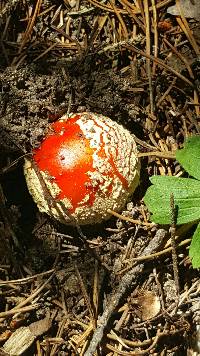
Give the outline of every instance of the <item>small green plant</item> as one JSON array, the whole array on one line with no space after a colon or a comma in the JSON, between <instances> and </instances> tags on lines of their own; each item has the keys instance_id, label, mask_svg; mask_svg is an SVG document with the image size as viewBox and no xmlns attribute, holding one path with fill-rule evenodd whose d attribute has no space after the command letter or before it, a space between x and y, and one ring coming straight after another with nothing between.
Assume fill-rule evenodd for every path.
<instances>
[{"instance_id":1,"label":"small green plant","mask_svg":"<svg viewBox=\"0 0 200 356\"><path fill-rule=\"evenodd\" d=\"M181 178L173 176L154 176L149 179L153 185L148 188L144 198L144 201L152 215L150 220L160 224L171 224L170 199L172 193L174 197L175 206L177 210L177 225L190 223L193 222L198 224L193 236L189 251L189 255L192 260L192 264L194 268L200 268L200 136L192 136L186 140L184 148L176 151L176 158L191 178Z\"/></svg>"}]
</instances>

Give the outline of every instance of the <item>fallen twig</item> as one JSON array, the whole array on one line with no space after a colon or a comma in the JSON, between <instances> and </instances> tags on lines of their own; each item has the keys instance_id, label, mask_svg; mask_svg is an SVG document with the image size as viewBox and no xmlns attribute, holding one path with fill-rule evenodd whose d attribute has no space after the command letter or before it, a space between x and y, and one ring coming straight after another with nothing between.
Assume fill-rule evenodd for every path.
<instances>
[{"instance_id":1,"label":"fallen twig","mask_svg":"<svg viewBox=\"0 0 200 356\"><path fill-rule=\"evenodd\" d=\"M104 330L113 312L116 308L120 300L126 291L127 289L138 276L144 268L144 264L139 264L133 268L123 276L119 285L113 292L111 296L110 300L108 304L105 308L103 314L98 318L97 323L97 327L94 333L88 348L86 352L85 351L85 356L92 356L95 352L103 337ZM142 253L143 256L150 254L158 250L164 239L166 235L166 231L162 229L159 229L154 237L150 242L148 246L146 247Z\"/></svg>"}]
</instances>

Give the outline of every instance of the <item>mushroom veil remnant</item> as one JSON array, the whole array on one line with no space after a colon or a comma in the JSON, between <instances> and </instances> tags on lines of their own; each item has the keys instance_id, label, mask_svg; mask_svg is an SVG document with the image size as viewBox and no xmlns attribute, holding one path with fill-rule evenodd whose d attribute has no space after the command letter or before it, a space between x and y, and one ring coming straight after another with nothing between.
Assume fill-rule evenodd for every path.
<instances>
[{"instance_id":1,"label":"mushroom veil remnant","mask_svg":"<svg viewBox=\"0 0 200 356\"><path fill-rule=\"evenodd\" d=\"M67 224L74 224L75 220L79 224L91 224L98 223L110 217L109 209L118 212L123 209L128 198L134 191L137 186L139 181L140 165L137 155L137 150L135 141L132 135L120 125L108 118L101 115L88 112L65 115L60 119L50 125L48 132L38 148L33 151L32 159L25 158L24 171L29 191L38 207L40 211L48 214L58 220Z\"/></svg>"}]
</instances>

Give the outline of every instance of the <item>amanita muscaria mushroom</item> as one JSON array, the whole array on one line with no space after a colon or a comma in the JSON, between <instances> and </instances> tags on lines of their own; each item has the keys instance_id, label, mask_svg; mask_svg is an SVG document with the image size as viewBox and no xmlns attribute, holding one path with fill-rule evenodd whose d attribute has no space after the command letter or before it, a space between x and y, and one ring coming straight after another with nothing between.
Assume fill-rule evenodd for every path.
<instances>
[{"instance_id":1,"label":"amanita muscaria mushroom","mask_svg":"<svg viewBox=\"0 0 200 356\"><path fill-rule=\"evenodd\" d=\"M59 221L69 224L74 224L76 219L77 224L91 224L100 222L110 217L109 209L118 212L123 209L128 198L134 191L138 184L139 178L140 165L137 156L137 150L135 141L132 135L120 125L110 119L99 114L86 112L66 115L50 125L48 132L38 148L33 151L32 159L25 158L24 171L29 191L41 212L45 212Z\"/></svg>"}]
</instances>

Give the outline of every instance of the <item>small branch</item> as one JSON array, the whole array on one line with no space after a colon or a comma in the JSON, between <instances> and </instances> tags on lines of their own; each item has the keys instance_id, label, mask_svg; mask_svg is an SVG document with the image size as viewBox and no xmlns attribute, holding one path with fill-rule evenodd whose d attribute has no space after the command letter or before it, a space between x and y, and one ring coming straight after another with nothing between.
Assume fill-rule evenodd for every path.
<instances>
[{"instance_id":1,"label":"small branch","mask_svg":"<svg viewBox=\"0 0 200 356\"><path fill-rule=\"evenodd\" d=\"M154 156L166 159L173 159L177 158L175 156L175 152L169 151L152 151L148 152L145 152L136 154L138 155L136 156L140 158L143 157Z\"/></svg>"},{"instance_id":2,"label":"small branch","mask_svg":"<svg viewBox=\"0 0 200 356\"><path fill-rule=\"evenodd\" d=\"M0 18L4 16L2 15L4 15L11 12L12 8L18 4L21 0L7 0L7 1L4 7L1 9L0 14Z\"/></svg>"},{"instance_id":3,"label":"small branch","mask_svg":"<svg viewBox=\"0 0 200 356\"><path fill-rule=\"evenodd\" d=\"M145 226L151 228L156 225L154 224L156 223L151 223L145 222L138 220L133 219L129 217L122 215L112 210L108 209L108 212L114 216L122 220L133 223L134 224Z\"/></svg>"},{"instance_id":4,"label":"small branch","mask_svg":"<svg viewBox=\"0 0 200 356\"><path fill-rule=\"evenodd\" d=\"M176 243L175 239L176 233L176 209L174 201L174 197L173 193L171 193L170 200L171 219L171 237L172 255L173 267L174 275L175 287L176 285L177 298L178 299L179 299L179 295L180 289L179 282L178 267L178 263L176 249ZM178 301L177 299L177 305L178 305Z\"/></svg>"},{"instance_id":5,"label":"small branch","mask_svg":"<svg viewBox=\"0 0 200 356\"><path fill-rule=\"evenodd\" d=\"M85 356L93 356L96 351L98 346L102 340L104 331L112 314L118 305L121 299L126 291L142 271L144 268L144 264L139 264L134 267L122 277L121 281L117 288L113 292L110 298L110 300L103 313L98 319L97 324L97 328L94 332L92 339L86 352L85 351ZM143 256L153 253L158 250L164 239L166 235L166 231L162 229L159 229L156 234L149 244L142 253Z\"/></svg>"},{"instance_id":6,"label":"small branch","mask_svg":"<svg viewBox=\"0 0 200 356\"><path fill-rule=\"evenodd\" d=\"M49 283L51 281L55 274L55 272L53 272L47 280L36 288L32 293L30 296L29 296L24 300L10 310L5 312L0 313L1 322L3 321L3 317L4 319L8 314L10 315L18 312L18 310L23 308L28 304L32 302L42 291ZM6 312L6 316L5 314Z\"/></svg>"},{"instance_id":7,"label":"small branch","mask_svg":"<svg viewBox=\"0 0 200 356\"><path fill-rule=\"evenodd\" d=\"M167 70L189 85L190 87L194 88L194 84L184 76L180 73L168 65L162 60L158 58L153 58L155 57L151 55L147 55L147 53L139 49L132 44L127 43L122 45L124 46L124 47L140 55L150 59L152 61L156 62L160 67L165 69Z\"/></svg>"}]
</instances>

